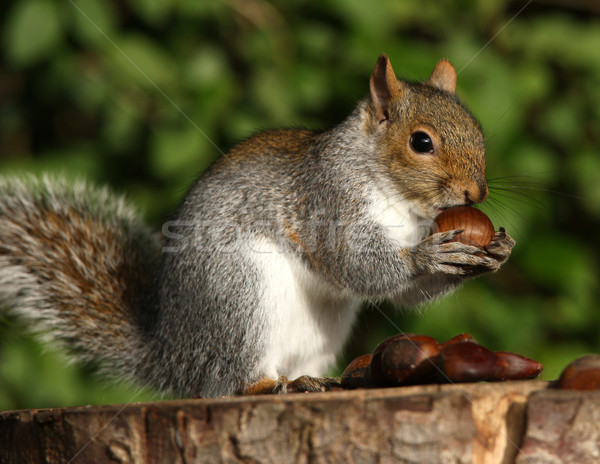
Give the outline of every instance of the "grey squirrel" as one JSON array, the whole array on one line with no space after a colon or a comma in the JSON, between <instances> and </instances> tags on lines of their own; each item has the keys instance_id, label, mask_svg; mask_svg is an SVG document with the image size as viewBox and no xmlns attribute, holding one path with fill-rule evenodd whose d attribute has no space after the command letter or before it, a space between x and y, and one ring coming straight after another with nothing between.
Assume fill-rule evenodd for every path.
<instances>
[{"instance_id":1,"label":"grey squirrel","mask_svg":"<svg viewBox=\"0 0 600 464\"><path fill-rule=\"evenodd\" d=\"M455 96L456 71L448 61L439 61L426 83L398 81L386 55L381 55L370 78L370 93L340 125L322 132L303 130L277 130L260 133L234 147L194 183L171 221L165 223L161 240L121 198L105 190L46 178L35 180L4 179L0 183L0 302L50 336L71 348L80 359L99 361L105 370L180 396L211 396L330 389L337 380L322 377L345 343L362 302L387 298L402 305L417 305L454 290L461 282L485 272L496 271L509 256L514 242L501 227L483 254L479 248L451 241L457 230L428 236L423 226L446 207L481 202L487 198L484 139L479 124Z\"/></svg>"}]
</instances>

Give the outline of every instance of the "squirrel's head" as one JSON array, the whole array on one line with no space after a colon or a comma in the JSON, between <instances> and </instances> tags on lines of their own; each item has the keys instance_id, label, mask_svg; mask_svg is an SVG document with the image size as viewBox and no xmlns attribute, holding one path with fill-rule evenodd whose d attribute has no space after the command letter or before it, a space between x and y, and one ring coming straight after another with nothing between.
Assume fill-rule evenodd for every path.
<instances>
[{"instance_id":1,"label":"squirrel's head","mask_svg":"<svg viewBox=\"0 0 600 464\"><path fill-rule=\"evenodd\" d=\"M465 107L461 105L455 94L457 72L448 61L442 60L436 65L427 82L423 83L412 83L398 81L387 56L381 54L370 80L370 100L367 111L367 129L376 140L378 162L383 163L383 172L390 173L394 186L408 200L412 202L417 213L426 217L433 217L444 208L459 205L468 205L484 201L489 196L485 175L485 153L484 138L479 124Z\"/></svg>"}]
</instances>

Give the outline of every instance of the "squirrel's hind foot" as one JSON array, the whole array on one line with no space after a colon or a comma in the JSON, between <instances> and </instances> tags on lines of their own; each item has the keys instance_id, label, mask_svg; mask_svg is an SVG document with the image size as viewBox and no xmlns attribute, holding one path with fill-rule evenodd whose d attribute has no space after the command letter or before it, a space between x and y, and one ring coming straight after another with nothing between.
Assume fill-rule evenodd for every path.
<instances>
[{"instance_id":1,"label":"squirrel's hind foot","mask_svg":"<svg viewBox=\"0 0 600 464\"><path fill-rule=\"evenodd\" d=\"M280 376L278 379L264 378L252 384L247 385L242 390L242 395L280 394L293 393L323 392L328 391L342 390L339 378L326 377L322 378L306 376L302 376L290 381L286 376Z\"/></svg>"}]
</instances>

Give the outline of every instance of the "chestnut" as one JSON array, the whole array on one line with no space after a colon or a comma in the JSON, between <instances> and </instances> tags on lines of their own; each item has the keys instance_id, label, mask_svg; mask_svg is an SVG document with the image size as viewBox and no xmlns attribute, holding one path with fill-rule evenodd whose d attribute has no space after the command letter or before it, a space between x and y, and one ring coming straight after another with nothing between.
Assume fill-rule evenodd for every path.
<instances>
[{"instance_id":1,"label":"chestnut","mask_svg":"<svg viewBox=\"0 0 600 464\"><path fill-rule=\"evenodd\" d=\"M387 345L381 356L381 370L385 378L390 382L397 385L404 385L430 382L436 369L435 361L440 352L438 343L432 338L425 336L415 336L404 339L397 339Z\"/></svg>"},{"instance_id":2,"label":"chestnut","mask_svg":"<svg viewBox=\"0 0 600 464\"><path fill-rule=\"evenodd\" d=\"M497 369L497 358L493 352L482 346L476 343L467 341L457 343L449 344L441 350L439 358L439 366L441 370L438 380L443 383L446 382L471 382L491 379L496 375Z\"/></svg>"},{"instance_id":3,"label":"chestnut","mask_svg":"<svg viewBox=\"0 0 600 464\"><path fill-rule=\"evenodd\" d=\"M482 212L475 208L467 206L459 206L446 209L435 218L432 228L433 233L462 229L464 231L456 236L454 240L474 246L483 247L491 242L491 240L495 233L494 226L488 217Z\"/></svg>"},{"instance_id":4,"label":"chestnut","mask_svg":"<svg viewBox=\"0 0 600 464\"><path fill-rule=\"evenodd\" d=\"M371 353L368 353L355 358L345 369L341 376L340 382L343 388L347 389L366 388L372 387L374 386L370 376Z\"/></svg>"},{"instance_id":5,"label":"chestnut","mask_svg":"<svg viewBox=\"0 0 600 464\"><path fill-rule=\"evenodd\" d=\"M536 378L542 373L543 367L540 363L514 353L497 351L495 354L497 358L497 366L498 368L494 376L487 380L523 380Z\"/></svg>"},{"instance_id":6,"label":"chestnut","mask_svg":"<svg viewBox=\"0 0 600 464\"><path fill-rule=\"evenodd\" d=\"M439 348L436 340L425 335L399 334L385 340L377 346L373 352L370 367L370 377L376 386L388 386L412 383L427 383L429 371L435 368L434 363L430 360L439 354Z\"/></svg>"},{"instance_id":7,"label":"chestnut","mask_svg":"<svg viewBox=\"0 0 600 464\"><path fill-rule=\"evenodd\" d=\"M462 334L457 335L446 341L440 344L440 349L444 349L446 346L451 345L457 343L468 342L477 343L473 336L469 334L465 333L460 333Z\"/></svg>"},{"instance_id":8,"label":"chestnut","mask_svg":"<svg viewBox=\"0 0 600 464\"><path fill-rule=\"evenodd\" d=\"M572 390L596 390L600 389L600 354L583 356L575 360L568 365L562 373L555 385L556 388Z\"/></svg>"}]
</instances>

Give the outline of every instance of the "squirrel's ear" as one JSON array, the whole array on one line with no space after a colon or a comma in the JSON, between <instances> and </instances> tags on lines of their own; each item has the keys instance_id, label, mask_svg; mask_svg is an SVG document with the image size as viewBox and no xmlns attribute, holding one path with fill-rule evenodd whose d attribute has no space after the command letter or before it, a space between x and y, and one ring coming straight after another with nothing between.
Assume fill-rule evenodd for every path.
<instances>
[{"instance_id":1,"label":"squirrel's ear","mask_svg":"<svg viewBox=\"0 0 600 464\"><path fill-rule=\"evenodd\" d=\"M390 103L393 99L400 95L401 89L390 62L386 55L382 54L379 58L370 79L370 91L373 108L378 121L381 122L388 119L389 115L388 111Z\"/></svg>"},{"instance_id":2,"label":"squirrel's ear","mask_svg":"<svg viewBox=\"0 0 600 464\"><path fill-rule=\"evenodd\" d=\"M456 89L457 75L456 71L452 64L446 60L440 60L437 64L429 77L428 84L441 90L454 94Z\"/></svg>"}]
</instances>

